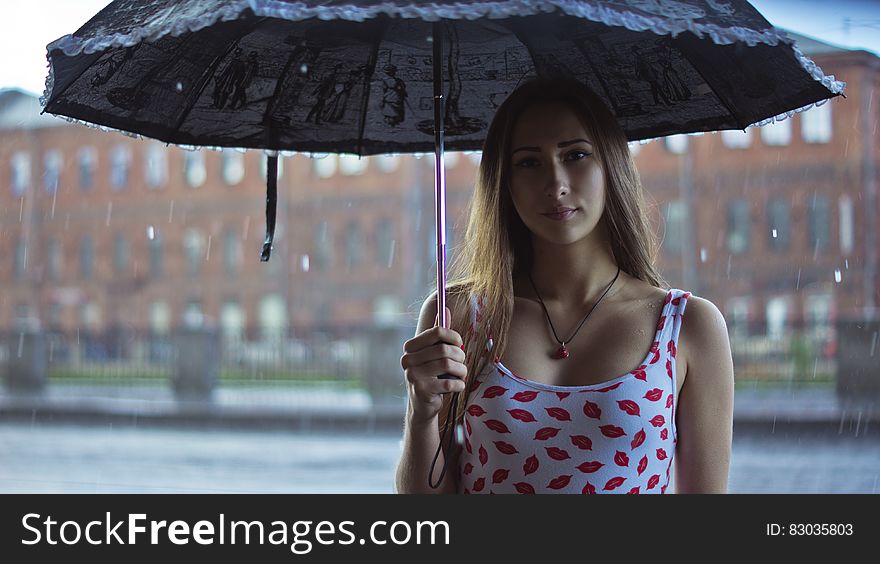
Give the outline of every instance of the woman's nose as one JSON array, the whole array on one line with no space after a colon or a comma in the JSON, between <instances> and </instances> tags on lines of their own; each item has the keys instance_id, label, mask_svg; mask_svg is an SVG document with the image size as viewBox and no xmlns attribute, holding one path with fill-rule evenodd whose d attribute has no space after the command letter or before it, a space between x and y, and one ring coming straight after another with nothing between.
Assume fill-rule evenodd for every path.
<instances>
[{"instance_id":1,"label":"woman's nose","mask_svg":"<svg viewBox=\"0 0 880 564\"><path fill-rule=\"evenodd\" d=\"M550 171L547 187L548 195L555 196L568 193L569 187L569 182L564 170L559 164L555 164Z\"/></svg>"}]
</instances>

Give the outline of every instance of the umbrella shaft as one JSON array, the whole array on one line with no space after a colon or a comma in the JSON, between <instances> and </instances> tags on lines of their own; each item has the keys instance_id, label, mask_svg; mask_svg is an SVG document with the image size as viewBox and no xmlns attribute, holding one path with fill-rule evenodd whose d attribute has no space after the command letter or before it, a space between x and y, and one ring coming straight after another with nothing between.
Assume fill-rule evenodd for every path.
<instances>
[{"instance_id":1,"label":"umbrella shaft","mask_svg":"<svg viewBox=\"0 0 880 564\"><path fill-rule=\"evenodd\" d=\"M437 269L438 275L437 279L438 313L440 317L440 326L444 328L448 327L449 322L446 318L445 310L446 304L445 296L446 220L446 193L445 170L443 155L444 131L444 102L442 92L442 22L432 22L434 109L435 149L435 201L436 221Z\"/></svg>"}]
</instances>

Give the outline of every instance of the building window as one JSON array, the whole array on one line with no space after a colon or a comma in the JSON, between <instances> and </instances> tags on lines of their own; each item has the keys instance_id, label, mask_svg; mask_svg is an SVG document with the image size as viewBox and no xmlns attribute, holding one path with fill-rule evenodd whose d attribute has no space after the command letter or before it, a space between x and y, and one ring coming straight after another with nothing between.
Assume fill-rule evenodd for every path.
<instances>
[{"instance_id":1,"label":"building window","mask_svg":"<svg viewBox=\"0 0 880 564\"><path fill-rule=\"evenodd\" d=\"M194 228L189 228L185 231L183 240L188 274L195 275L200 272L205 253L205 239L201 232Z\"/></svg>"},{"instance_id":2,"label":"building window","mask_svg":"<svg viewBox=\"0 0 880 564\"><path fill-rule=\"evenodd\" d=\"M733 254L738 254L747 251L749 247L749 224L750 220L749 213L749 201L742 199L729 201L727 209L727 244L729 252Z\"/></svg>"},{"instance_id":3,"label":"building window","mask_svg":"<svg viewBox=\"0 0 880 564\"><path fill-rule=\"evenodd\" d=\"M788 313L788 302L786 298L777 297L769 300L766 307L767 336L771 338L778 339L785 336Z\"/></svg>"},{"instance_id":4,"label":"building window","mask_svg":"<svg viewBox=\"0 0 880 564\"><path fill-rule=\"evenodd\" d=\"M687 151L688 143L688 136L685 134L677 134L664 137L664 145L669 152L676 154L682 154Z\"/></svg>"},{"instance_id":5,"label":"building window","mask_svg":"<svg viewBox=\"0 0 880 564\"><path fill-rule=\"evenodd\" d=\"M94 266L94 247L92 239L90 236L86 235L80 241L79 259L80 265L80 275L82 279L87 280L92 278Z\"/></svg>"},{"instance_id":6,"label":"building window","mask_svg":"<svg viewBox=\"0 0 880 564\"><path fill-rule=\"evenodd\" d=\"M727 148L740 149L748 148L751 144L752 138L752 131L750 128L745 130L725 130L721 132L722 141Z\"/></svg>"},{"instance_id":7,"label":"building window","mask_svg":"<svg viewBox=\"0 0 880 564\"><path fill-rule=\"evenodd\" d=\"M350 270L360 265L362 261L362 239L361 230L357 222L351 220L346 227L346 237L345 241L346 255L346 269Z\"/></svg>"},{"instance_id":8,"label":"building window","mask_svg":"<svg viewBox=\"0 0 880 564\"><path fill-rule=\"evenodd\" d=\"M800 113L801 119L801 131L803 140L808 143L828 143L831 139L833 126L831 108L831 104L827 102Z\"/></svg>"},{"instance_id":9,"label":"building window","mask_svg":"<svg viewBox=\"0 0 880 564\"><path fill-rule=\"evenodd\" d=\"M47 243L47 277L50 282L57 282L61 279L62 265L62 255L60 243L57 239L49 239Z\"/></svg>"},{"instance_id":10,"label":"building window","mask_svg":"<svg viewBox=\"0 0 880 564\"><path fill-rule=\"evenodd\" d=\"M312 159L315 172L319 178L331 178L336 172L338 156L335 154L330 154L324 157Z\"/></svg>"},{"instance_id":11,"label":"building window","mask_svg":"<svg viewBox=\"0 0 880 564\"><path fill-rule=\"evenodd\" d=\"M379 170L384 173L392 173L398 169L400 162L400 157L397 155L382 155L373 157L376 161Z\"/></svg>"},{"instance_id":12,"label":"building window","mask_svg":"<svg viewBox=\"0 0 880 564\"><path fill-rule=\"evenodd\" d=\"M146 184L149 188L154 189L160 188L166 184L168 180L168 171L167 148L157 143L152 143L147 146L145 156L145 167L144 171Z\"/></svg>"},{"instance_id":13,"label":"building window","mask_svg":"<svg viewBox=\"0 0 880 564\"><path fill-rule=\"evenodd\" d=\"M80 305L80 326L89 331L98 331L101 325L102 315L100 306L94 302L88 302Z\"/></svg>"},{"instance_id":14,"label":"building window","mask_svg":"<svg viewBox=\"0 0 880 564\"><path fill-rule=\"evenodd\" d=\"M791 239L790 214L790 203L783 199L779 198L775 198L768 201L768 246L771 250L779 252L788 251Z\"/></svg>"},{"instance_id":15,"label":"building window","mask_svg":"<svg viewBox=\"0 0 880 564\"><path fill-rule=\"evenodd\" d=\"M31 162L30 155L25 152L18 152L12 155L11 162L10 177L11 189L14 197L21 197L30 185L31 179Z\"/></svg>"},{"instance_id":16,"label":"building window","mask_svg":"<svg viewBox=\"0 0 880 564\"><path fill-rule=\"evenodd\" d=\"M117 233L114 240L114 266L116 274L124 274L128 266L129 258L129 248L128 241L122 233Z\"/></svg>"},{"instance_id":17,"label":"building window","mask_svg":"<svg viewBox=\"0 0 880 564\"><path fill-rule=\"evenodd\" d=\"M814 194L810 203L808 212L809 218L809 238L810 246L814 252L822 251L828 247L830 235L830 206L828 197Z\"/></svg>"},{"instance_id":18,"label":"building window","mask_svg":"<svg viewBox=\"0 0 880 564\"><path fill-rule=\"evenodd\" d=\"M833 298L831 294L815 294L806 297L805 306L806 330L810 333L813 338L822 339L827 339L831 337L831 328L833 321L832 316Z\"/></svg>"},{"instance_id":19,"label":"building window","mask_svg":"<svg viewBox=\"0 0 880 564\"><path fill-rule=\"evenodd\" d=\"M395 245L395 241L393 237L393 231L394 225L392 220L386 218L379 221L376 230L375 240L376 244L376 256L379 267L386 268L391 268L394 259Z\"/></svg>"},{"instance_id":20,"label":"building window","mask_svg":"<svg viewBox=\"0 0 880 564\"><path fill-rule=\"evenodd\" d=\"M223 252L224 268L227 274L234 274L239 271L243 257L243 250L241 242L241 238L235 230L231 229L227 229L224 233L223 240Z\"/></svg>"},{"instance_id":21,"label":"building window","mask_svg":"<svg viewBox=\"0 0 880 564\"><path fill-rule=\"evenodd\" d=\"M43 185L47 193L54 194L58 191L63 163L62 152L55 150L51 150L46 153L44 157L44 164Z\"/></svg>"},{"instance_id":22,"label":"building window","mask_svg":"<svg viewBox=\"0 0 880 564\"><path fill-rule=\"evenodd\" d=\"M62 312L62 304L55 302L51 302L48 307L48 313L47 318L48 326L52 328L57 330L61 326Z\"/></svg>"},{"instance_id":23,"label":"building window","mask_svg":"<svg viewBox=\"0 0 880 564\"><path fill-rule=\"evenodd\" d=\"M204 322L204 317L201 303L197 300L189 300L184 309L182 319L182 323L185 328L192 329L196 329L202 327Z\"/></svg>"},{"instance_id":24,"label":"building window","mask_svg":"<svg viewBox=\"0 0 880 564\"><path fill-rule=\"evenodd\" d=\"M131 160L131 156L129 148L123 145L117 145L113 150L111 157L111 168L110 175L111 185L114 191L122 190L128 182L129 173Z\"/></svg>"},{"instance_id":25,"label":"building window","mask_svg":"<svg viewBox=\"0 0 880 564\"><path fill-rule=\"evenodd\" d=\"M170 332L171 324L171 312L167 303L163 301L155 301L150 304L149 322L151 331L157 335L166 335Z\"/></svg>"},{"instance_id":26,"label":"building window","mask_svg":"<svg viewBox=\"0 0 880 564\"><path fill-rule=\"evenodd\" d=\"M854 212L852 199L847 195L841 195L839 201L839 226L840 248L843 254L848 255L852 252L854 245Z\"/></svg>"},{"instance_id":27,"label":"building window","mask_svg":"<svg viewBox=\"0 0 880 564\"><path fill-rule=\"evenodd\" d=\"M221 162L222 164L222 178L227 185L232 186L239 184L243 180L245 172L245 165L244 154L239 151L231 149L223 149Z\"/></svg>"},{"instance_id":28,"label":"building window","mask_svg":"<svg viewBox=\"0 0 880 564\"><path fill-rule=\"evenodd\" d=\"M261 299L259 307L259 318L261 337L267 340L272 340L283 339L287 333L287 313L285 301L282 297L276 294L270 294Z\"/></svg>"},{"instance_id":29,"label":"building window","mask_svg":"<svg viewBox=\"0 0 880 564\"><path fill-rule=\"evenodd\" d=\"M338 164L340 173L347 176L358 175L363 173L367 167L367 159L365 158L354 155L340 155L339 157Z\"/></svg>"},{"instance_id":30,"label":"building window","mask_svg":"<svg viewBox=\"0 0 880 564\"><path fill-rule=\"evenodd\" d=\"M687 211L685 203L679 200L667 202L664 207L665 231L665 237L663 243L663 248L670 254L679 254L683 251L684 241L685 222L687 215Z\"/></svg>"},{"instance_id":31,"label":"building window","mask_svg":"<svg viewBox=\"0 0 880 564\"><path fill-rule=\"evenodd\" d=\"M220 323L222 334L227 341L241 341L244 336L246 323L244 311L237 300L228 300L223 304L220 314Z\"/></svg>"},{"instance_id":32,"label":"building window","mask_svg":"<svg viewBox=\"0 0 880 564\"><path fill-rule=\"evenodd\" d=\"M206 170L204 160L204 154L200 151L184 151L184 174L186 183L192 188L196 188L202 186L206 180Z\"/></svg>"},{"instance_id":33,"label":"building window","mask_svg":"<svg viewBox=\"0 0 880 564\"><path fill-rule=\"evenodd\" d=\"M761 132L761 138L766 145L775 146L780 146L789 145L791 140L791 119L790 118L764 125L760 128Z\"/></svg>"},{"instance_id":34,"label":"building window","mask_svg":"<svg viewBox=\"0 0 880 564\"><path fill-rule=\"evenodd\" d=\"M314 248L314 260L317 270L324 273L333 263L333 244L332 235L327 221L321 221L315 226Z\"/></svg>"},{"instance_id":35,"label":"building window","mask_svg":"<svg viewBox=\"0 0 880 564\"><path fill-rule=\"evenodd\" d=\"M152 279L160 279L164 274L164 268L163 241L160 231L155 231L149 239L149 250L150 272Z\"/></svg>"},{"instance_id":36,"label":"building window","mask_svg":"<svg viewBox=\"0 0 880 564\"><path fill-rule=\"evenodd\" d=\"M27 247L26 242L22 239L18 239L15 244L14 263L14 273L15 279L20 281L24 279L27 266Z\"/></svg>"},{"instance_id":37,"label":"building window","mask_svg":"<svg viewBox=\"0 0 880 564\"><path fill-rule=\"evenodd\" d=\"M94 185L94 181L97 164L97 151L92 147L85 147L78 153L78 166L79 186L81 190L86 191L92 189Z\"/></svg>"},{"instance_id":38,"label":"building window","mask_svg":"<svg viewBox=\"0 0 880 564\"><path fill-rule=\"evenodd\" d=\"M745 337L749 336L748 316L749 312L749 303L750 299L747 297L737 297L729 300L727 306L727 319L730 325L730 337Z\"/></svg>"}]
</instances>

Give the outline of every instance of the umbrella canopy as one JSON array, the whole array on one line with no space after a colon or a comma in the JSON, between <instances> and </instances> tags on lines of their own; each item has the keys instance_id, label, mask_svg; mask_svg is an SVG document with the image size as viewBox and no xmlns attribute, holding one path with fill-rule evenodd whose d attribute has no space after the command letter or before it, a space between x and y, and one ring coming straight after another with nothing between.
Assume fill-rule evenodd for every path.
<instances>
[{"instance_id":1,"label":"umbrella canopy","mask_svg":"<svg viewBox=\"0 0 880 564\"><path fill-rule=\"evenodd\" d=\"M50 73L44 100L47 112L183 145L365 154L434 151L432 21L442 21L446 149L479 150L495 109L518 84L531 77L568 76L587 84L606 101L631 140L681 133L743 128L841 93L845 84L825 76L781 31L774 28L747 2L740 0L607 0L508 2L290 0L116 0L73 34L49 44Z\"/></svg>"}]
</instances>

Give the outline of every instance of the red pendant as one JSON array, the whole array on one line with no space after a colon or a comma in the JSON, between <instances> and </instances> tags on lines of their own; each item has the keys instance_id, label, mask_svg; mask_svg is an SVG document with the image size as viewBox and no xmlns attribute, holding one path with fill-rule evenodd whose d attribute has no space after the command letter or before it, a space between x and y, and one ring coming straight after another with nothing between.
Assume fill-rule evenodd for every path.
<instances>
[{"instance_id":1,"label":"red pendant","mask_svg":"<svg viewBox=\"0 0 880 564\"><path fill-rule=\"evenodd\" d=\"M569 353L567 349L566 349L564 345L562 345L555 353L553 358L558 359L564 359L569 357Z\"/></svg>"}]
</instances>

